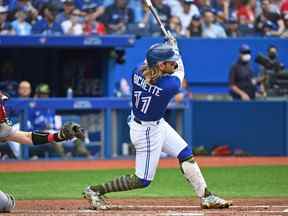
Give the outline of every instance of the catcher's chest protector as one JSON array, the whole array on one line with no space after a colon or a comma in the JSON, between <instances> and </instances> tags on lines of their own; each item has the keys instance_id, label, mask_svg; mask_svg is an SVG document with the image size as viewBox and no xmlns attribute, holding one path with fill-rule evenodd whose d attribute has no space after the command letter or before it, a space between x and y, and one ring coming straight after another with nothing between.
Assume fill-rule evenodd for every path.
<instances>
[{"instance_id":1,"label":"catcher's chest protector","mask_svg":"<svg viewBox=\"0 0 288 216\"><path fill-rule=\"evenodd\" d=\"M3 123L7 121L6 111L4 105L3 101L1 99L0 106L0 123Z\"/></svg>"}]
</instances>

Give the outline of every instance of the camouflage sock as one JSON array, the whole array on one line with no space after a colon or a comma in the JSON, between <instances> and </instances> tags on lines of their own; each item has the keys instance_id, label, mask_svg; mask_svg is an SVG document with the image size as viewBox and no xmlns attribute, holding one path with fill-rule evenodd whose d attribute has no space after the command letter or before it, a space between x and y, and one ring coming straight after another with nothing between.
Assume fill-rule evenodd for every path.
<instances>
[{"instance_id":1,"label":"camouflage sock","mask_svg":"<svg viewBox=\"0 0 288 216\"><path fill-rule=\"evenodd\" d=\"M93 191L97 191L102 195L111 192L115 192L126 191L136 189L143 188L144 186L136 175L132 174L134 175L125 175L117 178L113 180L100 185L91 186L91 188Z\"/></svg>"}]
</instances>

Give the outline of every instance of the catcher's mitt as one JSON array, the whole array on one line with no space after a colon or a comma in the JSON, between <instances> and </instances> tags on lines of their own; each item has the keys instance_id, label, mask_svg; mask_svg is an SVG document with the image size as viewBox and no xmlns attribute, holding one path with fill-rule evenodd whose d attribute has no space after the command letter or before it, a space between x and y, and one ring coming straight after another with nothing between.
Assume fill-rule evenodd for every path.
<instances>
[{"instance_id":1,"label":"catcher's mitt","mask_svg":"<svg viewBox=\"0 0 288 216\"><path fill-rule=\"evenodd\" d=\"M84 129L82 128L81 127L79 124L71 122L68 122L67 124L66 122L60 130L59 133L59 137L65 140L71 139L75 137L80 139L84 139L85 137Z\"/></svg>"}]
</instances>

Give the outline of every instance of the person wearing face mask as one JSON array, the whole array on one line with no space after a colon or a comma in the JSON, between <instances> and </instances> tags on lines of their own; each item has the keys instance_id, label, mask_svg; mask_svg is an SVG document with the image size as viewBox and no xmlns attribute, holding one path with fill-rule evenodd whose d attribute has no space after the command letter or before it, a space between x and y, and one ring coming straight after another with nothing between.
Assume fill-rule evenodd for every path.
<instances>
[{"instance_id":1,"label":"person wearing face mask","mask_svg":"<svg viewBox=\"0 0 288 216\"><path fill-rule=\"evenodd\" d=\"M276 46L272 45L269 46L267 52L268 50L268 57L272 63L276 62L280 62L278 60L278 50Z\"/></svg>"},{"instance_id":2,"label":"person wearing face mask","mask_svg":"<svg viewBox=\"0 0 288 216\"><path fill-rule=\"evenodd\" d=\"M256 63L260 64L260 73L262 77L266 77L266 78L263 83L264 91L267 95L271 95L271 92L273 95L273 88L275 81L277 84L278 75L281 75L283 71L284 67L284 66L280 61L278 57L278 48L274 45L270 45L267 50L267 56L263 56L265 57L262 59L266 59L262 64L256 61ZM257 55L260 56L261 54Z\"/></svg>"},{"instance_id":3,"label":"person wearing face mask","mask_svg":"<svg viewBox=\"0 0 288 216\"><path fill-rule=\"evenodd\" d=\"M245 44L243 44L240 48L240 54L238 59L236 63L231 67L229 75L229 82L230 94L234 100L243 100L248 101L252 99L255 99L256 88L255 84L253 80L253 73L252 69L250 65L251 57L251 50L249 46Z\"/></svg>"}]
</instances>

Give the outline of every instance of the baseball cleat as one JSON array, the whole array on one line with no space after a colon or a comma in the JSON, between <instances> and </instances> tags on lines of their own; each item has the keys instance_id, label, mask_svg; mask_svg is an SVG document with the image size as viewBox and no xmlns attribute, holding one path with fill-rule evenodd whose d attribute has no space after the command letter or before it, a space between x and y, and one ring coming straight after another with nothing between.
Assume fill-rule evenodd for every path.
<instances>
[{"instance_id":1,"label":"baseball cleat","mask_svg":"<svg viewBox=\"0 0 288 216\"><path fill-rule=\"evenodd\" d=\"M90 204L91 209L96 210L104 210L108 209L108 205L105 200L103 196L99 192L91 190L91 186L88 186L82 193L83 198L88 200Z\"/></svg>"},{"instance_id":2,"label":"baseball cleat","mask_svg":"<svg viewBox=\"0 0 288 216\"><path fill-rule=\"evenodd\" d=\"M201 200L201 204L200 204L202 209L216 209L229 208L232 204L232 202L227 201L213 194L210 195L206 197L202 197Z\"/></svg>"}]
</instances>

